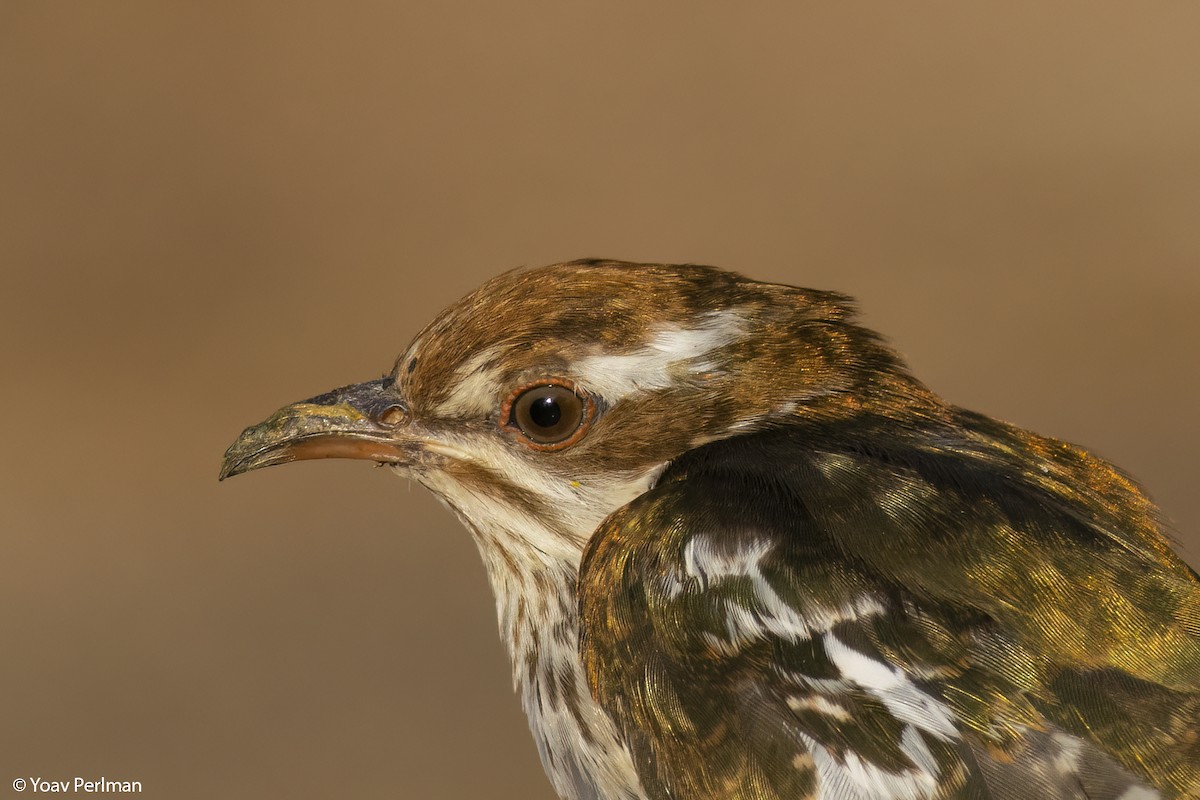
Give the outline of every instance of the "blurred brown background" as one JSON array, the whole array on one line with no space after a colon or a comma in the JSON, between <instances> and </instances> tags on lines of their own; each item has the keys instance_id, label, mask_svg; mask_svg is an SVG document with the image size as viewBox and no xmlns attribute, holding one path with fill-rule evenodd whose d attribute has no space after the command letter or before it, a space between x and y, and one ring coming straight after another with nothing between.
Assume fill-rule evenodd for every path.
<instances>
[{"instance_id":1,"label":"blurred brown background","mask_svg":"<svg viewBox=\"0 0 1200 800\"><path fill-rule=\"evenodd\" d=\"M137 778L153 798L552 798L511 688L483 572L468 537L432 497L362 463L317 462L216 483L220 453L239 431L285 402L378 374L434 312L502 268L589 256L715 263L762 278L851 292L929 384L955 402L1095 448L1142 479L1174 522L1194 564L1200 559L1200 432L1196 412L1200 290L1200 6L1187 3L696 3L19 3L0 1L0 354L3 358L0 478L0 797L16 776Z\"/></svg>"}]
</instances>

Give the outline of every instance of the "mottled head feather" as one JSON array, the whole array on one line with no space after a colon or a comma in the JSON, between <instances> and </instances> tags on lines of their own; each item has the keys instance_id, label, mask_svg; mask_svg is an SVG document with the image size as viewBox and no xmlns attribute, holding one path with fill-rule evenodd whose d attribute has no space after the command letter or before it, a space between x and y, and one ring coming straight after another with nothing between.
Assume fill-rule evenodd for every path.
<instances>
[{"instance_id":1,"label":"mottled head feather","mask_svg":"<svg viewBox=\"0 0 1200 800\"><path fill-rule=\"evenodd\" d=\"M653 461L663 461L700 443L791 417L841 415L867 407L886 414L939 414L942 404L907 373L900 359L873 334L856 325L851 300L835 293L763 283L712 267L588 260L508 272L494 278L439 315L398 360L394 374L417 415L458 423L494 418L510 389L541 378L564 377L596 396L603 410L594 432L569 451L550 456L558 465L586 461L592 469L631 469Z\"/></svg>"}]
</instances>

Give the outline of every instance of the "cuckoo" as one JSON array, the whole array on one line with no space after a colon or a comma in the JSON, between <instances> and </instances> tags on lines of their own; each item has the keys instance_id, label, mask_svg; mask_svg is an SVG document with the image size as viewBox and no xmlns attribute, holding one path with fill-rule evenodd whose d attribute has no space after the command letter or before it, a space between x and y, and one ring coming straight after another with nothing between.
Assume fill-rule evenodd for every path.
<instances>
[{"instance_id":1,"label":"cuckoo","mask_svg":"<svg viewBox=\"0 0 1200 800\"><path fill-rule=\"evenodd\" d=\"M434 491L470 532L486 565L515 682L546 772L564 800L934 800L944 798L1015 800L1200 798L1200 580L1173 550L1154 506L1132 478L1087 450L954 406L920 383L881 337L859 324L852 302L841 294L765 283L709 267L587 260L501 274L443 312L414 339L385 376L296 402L242 433L225 455L222 478L289 461L334 457L376 461Z\"/></svg>"}]
</instances>

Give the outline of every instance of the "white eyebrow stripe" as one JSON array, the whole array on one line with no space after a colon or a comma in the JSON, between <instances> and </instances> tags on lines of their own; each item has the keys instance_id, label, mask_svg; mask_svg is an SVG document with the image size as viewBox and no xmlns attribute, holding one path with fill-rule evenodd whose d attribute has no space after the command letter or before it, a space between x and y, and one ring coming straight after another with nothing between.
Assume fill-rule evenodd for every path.
<instances>
[{"instance_id":1,"label":"white eyebrow stripe","mask_svg":"<svg viewBox=\"0 0 1200 800\"><path fill-rule=\"evenodd\" d=\"M498 347L488 347L474 354L456 368L452 379L453 389L448 397L438 405L436 412L443 416L475 416L488 414L497 402L496 395L500 377L504 368L498 363L503 351Z\"/></svg>"},{"instance_id":2,"label":"white eyebrow stripe","mask_svg":"<svg viewBox=\"0 0 1200 800\"><path fill-rule=\"evenodd\" d=\"M600 396L611 403L638 392L667 388L678 380L680 370L698 374L714 370L718 365L705 356L743 337L747 331L746 318L736 309L708 312L700 317L697 325L686 328L675 324L660 326L646 344L630 352L616 354L599 352L579 359L568 368L581 388ZM442 416L480 416L492 411L497 402L497 394L505 388L499 385L504 369L500 363L504 353L503 348L494 345L473 354L455 369L452 377L453 389L435 411Z\"/></svg>"},{"instance_id":3,"label":"white eyebrow stripe","mask_svg":"<svg viewBox=\"0 0 1200 800\"><path fill-rule=\"evenodd\" d=\"M685 328L677 325L661 326L647 344L631 352L619 354L602 353L583 357L572 366L580 386L613 402L638 392L667 388L675 382L681 367L694 374L713 370L717 364L705 359L708 354L741 338L746 333L746 321L737 309L712 312L703 315L698 326Z\"/></svg>"}]
</instances>

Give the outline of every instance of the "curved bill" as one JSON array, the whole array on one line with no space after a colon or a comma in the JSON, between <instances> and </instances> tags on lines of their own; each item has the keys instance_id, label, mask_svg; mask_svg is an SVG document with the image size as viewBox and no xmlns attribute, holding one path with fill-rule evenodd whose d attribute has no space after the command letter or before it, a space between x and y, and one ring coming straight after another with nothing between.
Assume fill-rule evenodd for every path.
<instances>
[{"instance_id":1,"label":"curved bill","mask_svg":"<svg viewBox=\"0 0 1200 800\"><path fill-rule=\"evenodd\" d=\"M406 409L387 378L343 387L310 399L281 408L265 421L247 428L225 452L219 476L220 480L260 468L296 461L323 458L350 458L371 460L382 463L405 463L412 443L400 433L408 420Z\"/></svg>"}]
</instances>

